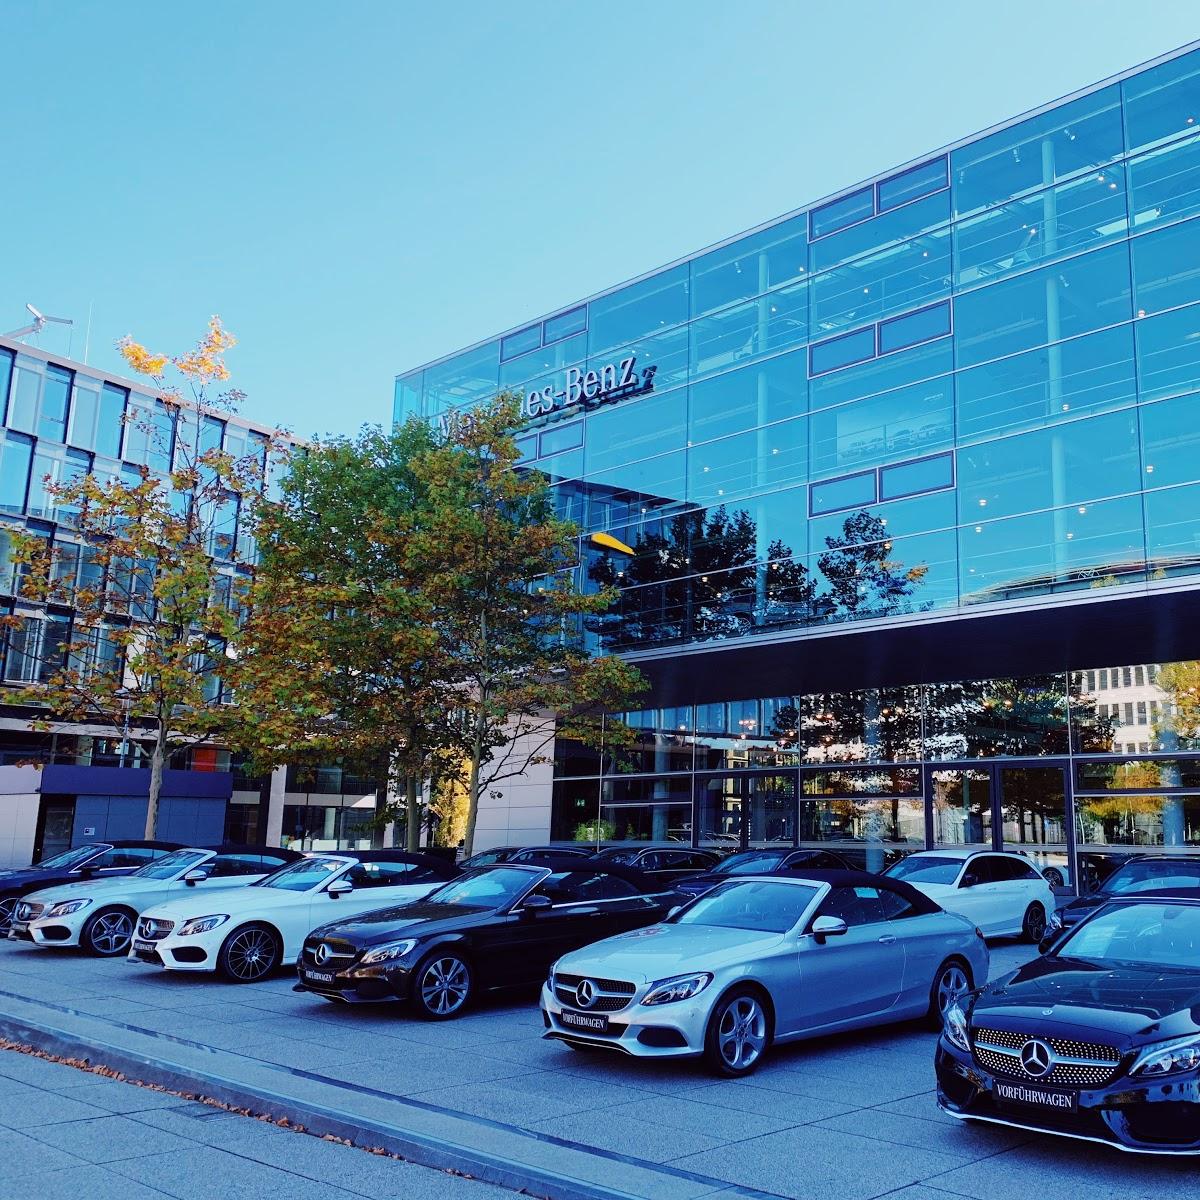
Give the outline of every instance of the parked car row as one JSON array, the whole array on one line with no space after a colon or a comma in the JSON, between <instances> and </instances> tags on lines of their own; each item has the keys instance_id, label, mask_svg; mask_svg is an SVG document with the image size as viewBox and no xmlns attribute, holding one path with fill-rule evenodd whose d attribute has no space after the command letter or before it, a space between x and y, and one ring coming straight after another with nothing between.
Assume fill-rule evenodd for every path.
<instances>
[{"instance_id":1,"label":"parked car row","mask_svg":"<svg viewBox=\"0 0 1200 1200\"><path fill-rule=\"evenodd\" d=\"M939 1105L952 1116L1083 1137L1141 1151L1200 1152L1200 860L1169 856L1129 859L1089 896L1046 924L1055 906L1047 881L1022 854L950 850L913 853L880 876L819 860L815 851L745 852L686 877L669 877L681 864L653 856L556 854L551 847L527 847L465 871L441 858L395 851L297 853L250 847L171 848L143 843L151 860L128 874L83 876L21 897L13 911L9 936L41 946L70 945L175 971L214 972L248 984L295 962L298 991L337 1004L401 1004L427 1020L451 1020L492 989L539 985L544 1036L577 1050L608 1050L639 1058L700 1058L723 1077L748 1075L777 1044L921 1017L942 1028L935 1055ZM1015 934L1040 942L1041 957L989 985L988 937Z\"/></svg>"}]
</instances>

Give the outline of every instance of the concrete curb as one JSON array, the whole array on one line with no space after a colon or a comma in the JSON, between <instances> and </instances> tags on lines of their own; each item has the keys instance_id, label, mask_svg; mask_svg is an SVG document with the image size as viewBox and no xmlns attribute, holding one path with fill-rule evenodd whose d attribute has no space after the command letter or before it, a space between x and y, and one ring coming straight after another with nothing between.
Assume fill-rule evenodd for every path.
<instances>
[{"instance_id":1,"label":"concrete curb","mask_svg":"<svg viewBox=\"0 0 1200 1200\"><path fill-rule=\"evenodd\" d=\"M574 1164L593 1180L575 1178L561 1170L448 1137L444 1139L308 1099L288 1096L272 1089L190 1064L172 1063L91 1034L59 1028L29 1017L0 1011L0 1037L56 1056L80 1059L118 1071L128 1079L204 1097L278 1121L284 1120L318 1136L329 1133L365 1150L379 1147L408 1161L442 1171L452 1171L546 1200L685 1200L719 1196L723 1200L776 1200L774 1195L740 1187L721 1180L635 1161L506 1126L506 1142L531 1151L530 1158L561 1158L567 1170ZM628 1186L611 1187L593 1178L604 1174L625 1176ZM445 1124L459 1133L470 1132L469 1121L451 1116Z\"/></svg>"}]
</instances>

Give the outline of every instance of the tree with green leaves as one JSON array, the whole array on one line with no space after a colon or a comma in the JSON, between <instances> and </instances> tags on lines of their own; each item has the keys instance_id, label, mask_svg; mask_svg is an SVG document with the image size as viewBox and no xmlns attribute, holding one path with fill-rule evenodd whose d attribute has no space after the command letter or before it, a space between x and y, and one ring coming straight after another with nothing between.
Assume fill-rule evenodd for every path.
<instances>
[{"instance_id":1,"label":"tree with green leaves","mask_svg":"<svg viewBox=\"0 0 1200 1200\"><path fill-rule=\"evenodd\" d=\"M34 728L49 728L52 719L119 730L148 746L150 775L145 834L155 837L164 767L173 751L230 736L240 716L230 704L226 678L227 648L236 636L243 577L235 570L253 551L245 540L245 519L261 498L269 455L276 449L262 436L243 455L224 451L218 414L235 412L242 394L217 388L229 378L223 354L236 343L216 317L194 350L175 358L153 354L128 338L118 345L129 365L152 381L160 397L154 406L126 413L126 441L145 463L111 478L90 474L44 483L61 527L72 535L50 541L29 530L13 534L15 556L22 572L21 599L39 609L6 617L12 646L30 660L27 698L44 712L31 722ZM45 605L62 605L72 614L56 623L46 616ZM167 382L167 366L174 366L189 391Z\"/></svg>"},{"instance_id":2,"label":"tree with green leaves","mask_svg":"<svg viewBox=\"0 0 1200 1200\"><path fill-rule=\"evenodd\" d=\"M590 657L579 643L580 621L611 603L611 592L582 593L574 584L579 529L556 517L545 477L517 469L517 401L504 397L438 429L415 419L390 432L367 430L356 439L317 444L295 459L279 505L265 511L258 531L262 550L234 672L240 690L253 696L260 723L250 754L259 764L340 754L361 763L386 760L404 805L380 809L380 820L404 817L409 847L418 845L422 794L430 793L438 810L459 784L466 792L465 844L470 851L480 797L546 758L556 734L598 743L609 711L623 709L641 684L637 671L616 659ZM620 724L608 721L609 738Z\"/></svg>"},{"instance_id":3,"label":"tree with green leaves","mask_svg":"<svg viewBox=\"0 0 1200 1200\"><path fill-rule=\"evenodd\" d=\"M435 449L417 459L413 468L428 490L428 521L407 540L412 561L434 613L434 622L458 694L450 718L463 759L467 796L465 851L472 849L480 800L500 784L520 777L535 763L545 761L556 735L588 744L620 744L626 728L609 715L628 707L646 687L638 670L616 657L590 655L582 642L584 621L606 610L615 598L609 588L585 594L577 584L579 528L557 517L545 476L516 468L520 456L512 433L519 421L519 398L503 394L493 403L452 421Z\"/></svg>"}]
</instances>

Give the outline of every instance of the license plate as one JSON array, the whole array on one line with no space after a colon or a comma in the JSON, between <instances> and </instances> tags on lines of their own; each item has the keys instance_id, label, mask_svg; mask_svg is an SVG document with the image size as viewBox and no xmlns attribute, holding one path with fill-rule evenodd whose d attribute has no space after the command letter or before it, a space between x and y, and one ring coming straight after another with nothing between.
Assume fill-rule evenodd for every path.
<instances>
[{"instance_id":1,"label":"license plate","mask_svg":"<svg viewBox=\"0 0 1200 1200\"><path fill-rule=\"evenodd\" d=\"M10 926L10 931L12 935L25 935L28 931L28 923L13 921Z\"/></svg>"},{"instance_id":2,"label":"license plate","mask_svg":"<svg viewBox=\"0 0 1200 1200\"><path fill-rule=\"evenodd\" d=\"M155 952L155 948L154 943L136 938L133 942L133 950L136 955L147 957L152 956Z\"/></svg>"},{"instance_id":3,"label":"license plate","mask_svg":"<svg viewBox=\"0 0 1200 1200\"><path fill-rule=\"evenodd\" d=\"M560 1019L565 1026L602 1034L608 1033L609 1025L608 1017L604 1015L582 1013L564 1008L560 1014Z\"/></svg>"},{"instance_id":4,"label":"license plate","mask_svg":"<svg viewBox=\"0 0 1200 1200\"><path fill-rule=\"evenodd\" d=\"M333 983L335 976L333 972L322 972L313 970L306 968L302 968L301 975L307 982L327 984Z\"/></svg>"},{"instance_id":5,"label":"license plate","mask_svg":"<svg viewBox=\"0 0 1200 1200\"><path fill-rule=\"evenodd\" d=\"M1030 1086L1022 1083L1009 1083L994 1081L994 1092L996 1100L1002 1104L1027 1110L1041 1110L1075 1114L1078 1110L1078 1097L1076 1093Z\"/></svg>"}]
</instances>

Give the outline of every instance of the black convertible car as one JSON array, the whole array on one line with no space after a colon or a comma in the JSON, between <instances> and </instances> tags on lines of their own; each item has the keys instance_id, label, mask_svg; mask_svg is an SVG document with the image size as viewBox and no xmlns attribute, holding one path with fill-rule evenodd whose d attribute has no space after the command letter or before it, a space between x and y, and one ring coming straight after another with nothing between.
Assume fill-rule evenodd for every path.
<instances>
[{"instance_id":1,"label":"black convertible car","mask_svg":"<svg viewBox=\"0 0 1200 1200\"><path fill-rule=\"evenodd\" d=\"M1200 898L1158 894L1113 901L1056 940L1048 953L960 1000L947 1011L935 1058L939 1106L950 1115L1104 1142L1129 1151L1200 1154Z\"/></svg>"},{"instance_id":2,"label":"black convertible car","mask_svg":"<svg viewBox=\"0 0 1200 1200\"><path fill-rule=\"evenodd\" d=\"M474 996L487 990L541 984L559 956L603 938L657 922L681 899L637 871L568 859L544 866L504 864L473 870L417 901L315 928L305 940L298 966L297 991L308 991L335 1002L409 1001L420 1016L435 1020L458 1016Z\"/></svg>"},{"instance_id":3,"label":"black convertible car","mask_svg":"<svg viewBox=\"0 0 1200 1200\"><path fill-rule=\"evenodd\" d=\"M17 902L21 897L31 892L84 879L117 877L129 874L168 853L182 848L178 843L135 840L88 843L57 853L26 868L0 870L0 938L7 937Z\"/></svg>"},{"instance_id":4,"label":"black convertible car","mask_svg":"<svg viewBox=\"0 0 1200 1200\"><path fill-rule=\"evenodd\" d=\"M1059 908L1048 920L1047 937L1051 940L1064 929L1072 928L1100 907L1114 899L1152 891L1200 888L1200 856L1143 855L1130 858L1104 880L1097 889L1077 898L1067 905Z\"/></svg>"},{"instance_id":5,"label":"black convertible car","mask_svg":"<svg viewBox=\"0 0 1200 1200\"><path fill-rule=\"evenodd\" d=\"M847 861L833 852L817 849L794 849L785 847L749 850L728 856L704 873L679 879L673 886L689 898L700 895L718 884L740 875L771 874L790 871L801 872L814 869L833 870L852 870Z\"/></svg>"}]
</instances>

